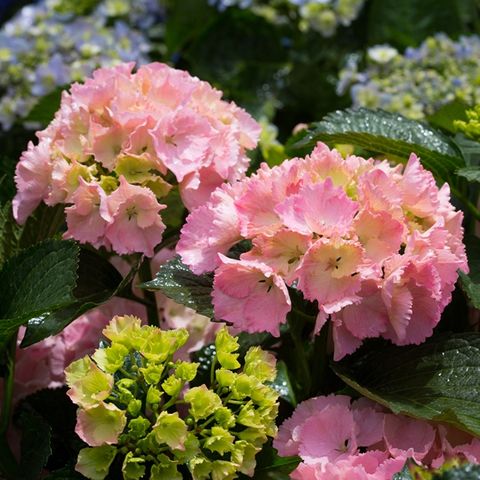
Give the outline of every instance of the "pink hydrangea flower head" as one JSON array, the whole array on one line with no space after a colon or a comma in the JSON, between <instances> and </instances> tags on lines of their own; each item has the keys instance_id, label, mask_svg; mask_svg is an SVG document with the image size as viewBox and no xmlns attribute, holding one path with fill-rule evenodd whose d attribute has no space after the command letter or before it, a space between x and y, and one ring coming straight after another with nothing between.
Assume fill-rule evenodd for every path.
<instances>
[{"instance_id":1,"label":"pink hydrangea flower head","mask_svg":"<svg viewBox=\"0 0 480 480\"><path fill-rule=\"evenodd\" d=\"M447 460L460 457L476 463L480 454L480 441L468 434L445 426L390 413L382 406L365 398L361 398L352 402L350 397L332 395L312 398L299 404L291 417L280 426L278 435L273 444L280 456L299 455L302 461L291 475L291 478L303 480L349 480L353 479L372 480L391 480L395 473L400 472L408 458L412 458L419 464L429 468L437 468Z\"/></svg>"},{"instance_id":2,"label":"pink hydrangea flower head","mask_svg":"<svg viewBox=\"0 0 480 480\"><path fill-rule=\"evenodd\" d=\"M43 200L47 205L66 204L68 227L66 237L112 249L120 254L138 252L152 257L154 247L162 241L161 199L167 196L173 185L177 185L188 209L193 209L205 203L211 193L225 182L234 182L245 175L249 162L246 152L256 146L260 133L260 126L249 114L233 103L222 100L222 94L207 83L184 72L159 63L141 66L135 72L133 63L98 70L82 84L73 84L69 92L63 92L60 108L49 126L37 134L40 142L35 147L31 142L17 165L16 176L17 193L13 203L13 215L21 224Z\"/></svg>"},{"instance_id":3,"label":"pink hydrangea flower head","mask_svg":"<svg viewBox=\"0 0 480 480\"><path fill-rule=\"evenodd\" d=\"M240 319L240 315L250 312L251 296L257 298L258 290L253 287L254 274L250 267L248 289L233 277L235 270L242 279L244 272L237 260L234 268L217 254L228 255L231 248L242 241L240 262L251 262L271 271L268 275L278 284L299 290L305 299L318 303L318 313L313 334L318 334L327 321L331 323L336 361L355 351L366 338L382 336L400 345L420 343L430 336L451 296L459 270L468 271L463 241L462 216L450 202L448 185L438 189L431 174L424 169L413 153L405 167L350 155L343 159L339 152L319 143L308 157L291 159L271 168L264 164L250 177L241 179L228 189L224 186L217 188L207 203L189 214L176 250L194 273L215 272L213 296L216 316L229 321L248 332L277 331L273 324L283 323L288 309L272 309L258 324ZM195 189L196 177L187 179ZM233 287L226 286L230 274Z\"/></svg>"}]
</instances>

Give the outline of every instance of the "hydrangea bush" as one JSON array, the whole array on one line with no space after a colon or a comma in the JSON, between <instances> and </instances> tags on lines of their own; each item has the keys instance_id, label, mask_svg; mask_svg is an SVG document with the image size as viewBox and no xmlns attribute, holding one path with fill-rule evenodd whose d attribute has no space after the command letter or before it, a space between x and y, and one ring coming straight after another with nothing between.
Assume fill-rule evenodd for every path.
<instances>
[{"instance_id":1,"label":"hydrangea bush","mask_svg":"<svg viewBox=\"0 0 480 480\"><path fill-rule=\"evenodd\" d=\"M475 28L476 0L437 0L435 9L415 0L219 2L205 0L124 2L115 0L46 0L24 8L3 29L19 28L15 46L24 26L35 39L23 71L16 56L6 70L26 72L23 99L48 94L51 85L75 81L63 95L54 119L44 110L46 128L30 143L4 131L5 148L0 159L0 476L6 480L157 479L438 480L480 478L480 395L479 274L478 106L466 112L463 103L476 104L476 36L463 36ZM323 113L347 106L330 93L344 52L378 44L367 53L391 95L413 83L405 115L362 108ZM57 42L52 26L52 49L37 38L39 17L70 27L92 21L107 38L102 54L59 81L44 80L58 71L47 66L32 79L28 70L53 58L59 48L67 57L56 60L63 69L76 68L87 58L68 57L72 42ZM165 26L165 63L145 63L144 41ZM127 26L140 40L129 44L137 63L121 61ZM343 84L365 80L358 69L342 77ZM4 157L22 149L14 174ZM56 105L49 95L37 104L38 110ZM431 113L454 98L458 101L431 118ZM77 32L91 46L90 39L88 29ZM2 53L17 54L9 42ZM402 69L402 81L396 81L396 68Z\"/></svg>"},{"instance_id":2,"label":"hydrangea bush","mask_svg":"<svg viewBox=\"0 0 480 480\"><path fill-rule=\"evenodd\" d=\"M407 48L403 54L390 45L378 45L368 49L364 59L358 55L350 56L344 69L340 72L337 90L339 94L350 92L354 107L379 108L393 112L397 112L414 119L422 119L432 114L444 105L456 100L472 106L478 103L480 92L478 82L478 59L480 51L480 40L477 35L463 36L456 41L441 33L426 39L420 46Z\"/></svg>"}]
</instances>

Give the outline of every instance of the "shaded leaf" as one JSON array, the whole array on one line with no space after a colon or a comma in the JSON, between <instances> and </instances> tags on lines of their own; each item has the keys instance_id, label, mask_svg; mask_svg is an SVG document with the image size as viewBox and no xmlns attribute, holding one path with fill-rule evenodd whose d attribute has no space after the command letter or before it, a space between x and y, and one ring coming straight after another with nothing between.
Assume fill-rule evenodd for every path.
<instances>
[{"instance_id":1,"label":"shaded leaf","mask_svg":"<svg viewBox=\"0 0 480 480\"><path fill-rule=\"evenodd\" d=\"M22 479L27 480L37 480L51 453L50 438L51 440L51 428L40 415L31 409L24 409L19 418L19 423L22 429L21 450L20 468L22 472Z\"/></svg>"},{"instance_id":2,"label":"shaded leaf","mask_svg":"<svg viewBox=\"0 0 480 480\"><path fill-rule=\"evenodd\" d=\"M362 108L357 110L351 109L334 112L326 116L322 121L312 124L310 128L301 132L295 137L296 142L287 146L287 150L290 156L305 154L312 150L318 141L323 141L330 144L343 143L349 143L375 153L379 153L394 157L400 161L406 161L411 153L415 152L421 159L423 165L439 179L445 181L449 180L457 169L464 167L465 163L461 154L454 142L442 133L420 122L408 119L400 115L379 110L374 111Z\"/></svg>"},{"instance_id":3,"label":"shaded leaf","mask_svg":"<svg viewBox=\"0 0 480 480\"><path fill-rule=\"evenodd\" d=\"M470 276L460 271L459 273L460 283L463 290L469 299L473 307L480 310L480 284L474 282Z\"/></svg>"},{"instance_id":4,"label":"shaded leaf","mask_svg":"<svg viewBox=\"0 0 480 480\"><path fill-rule=\"evenodd\" d=\"M21 346L26 347L44 339L49 336L58 334L74 320L90 309L94 308L110 299L122 285L123 278L113 265L96 252L82 248L79 253L79 258L77 274L78 278L73 292L74 300L70 305L50 313L51 312L30 319Z\"/></svg>"},{"instance_id":5,"label":"shaded leaf","mask_svg":"<svg viewBox=\"0 0 480 480\"><path fill-rule=\"evenodd\" d=\"M193 309L198 313L213 318L213 308L211 298L213 279L212 275L207 274L199 275L195 275L186 265L181 262L180 257L177 256L162 265L159 270L154 279L139 286L148 290L158 290L168 297L180 304Z\"/></svg>"},{"instance_id":6,"label":"shaded leaf","mask_svg":"<svg viewBox=\"0 0 480 480\"><path fill-rule=\"evenodd\" d=\"M453 36L464 32L464 26L458 0L403 0L399 2L395 0L373 0L370 5L369 16L369 40L370 44L385 43L393 44L399 48L403 48L418 44L428 36L440 32ZM459 0L463 4L468 3L472 4L472 0Z\"/></svg>"},{"instance_id":7,"label":"shaded leaf","mask_svg":"<svg viewBox=\"0 0 480 480\"><path fill-rule=\"evenodd\" d=\"M24 120L24 122L33 122L38 123L43 126L46 126L54 117L54 115L59 108L60 107L61 95L64 88L61 87L56 89L52 92L41 98L38 102L29 113L27 117Z\"/></svg>"},{"instance_id":8,"label":"shaded leaf","mask_svg":"<svg viewBox=\"0 0 480 480\"><path fill-rule=\"evenodd\" d=\"M343 381L363 395L386 406L397 414L403 414L426 420L441 421L476 435L480 435L480 361L480 333L464 333L460 334L444 334L431 338L421 345L400 347L374 342L370 342L353 354L341 361L333 364L334 371Z\"/></svg>"},{"instance_id":9,"label":"shaded leaf","mask_svg":"<svg viewBox=\"0 0 480 480\"><path fill-rule=\"evenodd\" d=\"M465 167L457 170L456 173L457 175L462 177L466 179L470 182L479 182L480 184L480 167L476 166L472 166L468 167Z\"/></svg>"},{"instance_id":10,"label":"shaded leaf","mask_svg":"<svg viewBox=\"0 0 480 480\"><path fill-rule=\"evenodd\" d=\"M455 100L441 107L433 114L427 118L428 122L435 127L441 128L451 133L455 133L456 129L453 124L454 120L469 121L466 112L468 106L462 102Z\"/></svg>"},{"instance_id":11,"label":"shaded leaf","mask_svg":"<svg viewBox=\"0 0 480 480\"><path fill-rule=\"evenodd\" d=\"M282 361L277 361L277 375L274 381L270 385L281 395L279 396L293 406L297 406L297 402L292 384L290 380L289 373L286 364Z\"/></svg>"}]
</instances>

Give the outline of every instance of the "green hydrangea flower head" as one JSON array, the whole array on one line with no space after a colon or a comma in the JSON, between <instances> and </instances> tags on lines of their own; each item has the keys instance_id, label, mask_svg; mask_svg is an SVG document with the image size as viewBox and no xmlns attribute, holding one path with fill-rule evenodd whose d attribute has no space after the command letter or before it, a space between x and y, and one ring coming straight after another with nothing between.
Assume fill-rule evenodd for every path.
<instances>
[{"instance_id":1,"label":"green hydrangea flower head","mask_svg":"<svg viewBox=\"0 0 480 480\"><path fill-rule=\"evenodd\" d=\"M252 477L255 467L255 456L269 437L276 435L275 419L278 411L278 393L268 384L276 378L275 358L258 347L251 347L242 359L238 352L240 343L224 327L217 332L209 385L199 382L197 372L199 364L175 359L175 354L189 338L186 329L164 331L154 326L142 326L140 319L130 316L116 316L102 332L108 340L90 357L85 357L72 363L66 370L70 399L79 406L76 433L90 446L80 451L76 469L89 479L102 480L116 467L115 474L127 480L154 479L180 479L189 474L195 479L234 479L241 473Z\"/></svg>"}]
</instances>

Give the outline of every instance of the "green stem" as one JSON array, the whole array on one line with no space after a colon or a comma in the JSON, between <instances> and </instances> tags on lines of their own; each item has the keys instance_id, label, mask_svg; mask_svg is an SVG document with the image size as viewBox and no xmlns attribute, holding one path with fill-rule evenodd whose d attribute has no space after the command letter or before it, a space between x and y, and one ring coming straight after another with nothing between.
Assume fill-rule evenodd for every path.
<instances>
[{"instance_id":1,"label":"green stem","mask_svg":"<svg viewBox=\"0 0 480 480\"><path fill-rule=\"evenodd\" d=\"M144 290L145 299L147 300L148 304L145 305L147 312L148 325L160 326L159 318L158 313L158 309L155 295L152 291ZM152 280L152 276L150 264L150 260L145 257L141 265L138 273L140 281L144 283Z\"/></svg>"},{"instance_id":2,"label":"green stem","mask_svg":"<svg viewBox=\"0 0 480 480\"><path fill-rule=\"evenodd\" d=\"M289 326L289 330L295 349L295 358L298 360L301 374L301 389L304 395L308 395L311 390L312 382L310 370L306 355L306 351L301 338L301 330L303 326L303 322L298 322L299 318L292 318L292 314L287 314L287 321ZM294 311L294 316L298 315L298 311Z\"/></svg>"},{"instance_id":3,"label":"green stem","mask_svg":"<svg viewBox=\"0 0 480 480\"><path fill-rule=\"evenodd\" d=\"M7 432L10 422L13 400L16 348L18 329L9 340L7 349L5 353L6 359L5 365L6 373L4 378L3 401L0 417L0 471L9 479L14 479L19 478L19 469L16 461L12 453L7 440Z\"/></svg>"},{"instance_id":4,"label":"green stem","mask_svg":"<svg viewBox=\"0 0 480 480\"><path fill-rule=\"evenodd\" d=\"M10 420L13 398L15 363L16 344L18 331L16 331L9 340L9 344L5 354L6 356L6 374L4 380L3 402L2 409L0 416L0 436L4 436L7 432Z\"/></svg>"}]
</instances>

